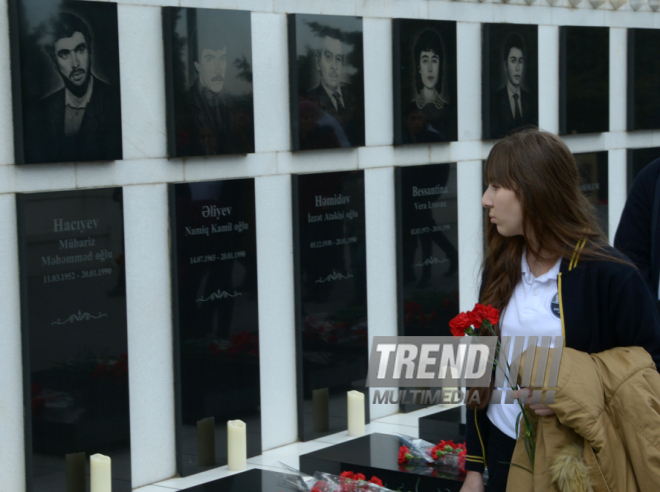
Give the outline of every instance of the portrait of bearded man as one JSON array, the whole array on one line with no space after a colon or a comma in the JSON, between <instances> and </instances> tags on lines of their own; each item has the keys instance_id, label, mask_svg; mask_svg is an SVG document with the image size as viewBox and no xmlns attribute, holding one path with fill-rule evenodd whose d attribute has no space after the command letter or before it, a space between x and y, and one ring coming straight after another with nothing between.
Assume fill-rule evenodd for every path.
<instances>
[{"instance_id":1,"label":"portrait of bearded man","mask_svg":"<svg viewBox=\"0 0 660 492\"><path fill-rule=\"evenodd\" d=\"M121 107L118 87L114 87L94 74L94 56L92 32L87 22L77 15L69 12L60 12L49 18L42 47L60 81L58 89L29 104L24 147L25 162L58 162L112 160L122 159Z\"/></svg>"}]
</instances>

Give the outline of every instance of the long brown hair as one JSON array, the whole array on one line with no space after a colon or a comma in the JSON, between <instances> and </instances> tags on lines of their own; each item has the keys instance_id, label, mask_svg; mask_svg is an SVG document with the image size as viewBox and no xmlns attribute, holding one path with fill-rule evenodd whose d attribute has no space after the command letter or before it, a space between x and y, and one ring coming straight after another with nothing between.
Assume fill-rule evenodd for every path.
<instances>
[{"instance_id":1,"label":"long brown hair","mask_svg":"<svg viewBox=\"0 0 660 492\"><path fill-rule=\"evenodd\" d=\"M523 216L523 235L507 237L500 235L495 224L487 222L485 231L487 248L483 266L486 272L479 301L486 305L490 304L502 311L510 301L514 289L521 278L521 259L525 247L529 255L540 258L542 252L547 257L571 258L578 242L586 238L586 243L580 255L580 259L604 259L619 262L623 261L605 250L607 243L605 236L596 221L592 206L579 188L580 175L574 157L561 139L553 134L535 129L527 129L508 136L497 143L491 151L486 162L485 174L487 182L513 191L520 202ZM477 408L483 408L489 404L492 384L490 388L473 389L481 395ZM495 325L495 333L500 337L500 326Z\"/></svg>"}]
</instances>

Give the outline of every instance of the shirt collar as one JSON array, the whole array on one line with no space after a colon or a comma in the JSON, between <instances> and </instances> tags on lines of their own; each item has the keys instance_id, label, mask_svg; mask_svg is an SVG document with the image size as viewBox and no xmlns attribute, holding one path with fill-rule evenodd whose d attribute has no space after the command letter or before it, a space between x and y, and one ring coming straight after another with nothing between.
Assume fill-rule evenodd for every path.
<instances>
[{"instance_id":1,"label":"shirt collar","mask_svg":"<svg viewBox=\"0 0 660 492\"><path fill-rule=\"evenodd\" d=\"M337 90L335 91L331 91L321 84L321 85L326 92L332 101L333 99L333 95L335 92L339 93L339 95L343 100L343 96L341 90L341 86L338 86Z\"/></svg>"},{"instance_id":2,"label":"shirt collar","mask_svg":"<svg viewBox=\"0 0 660 492\"><path fill-rule=\"evenodd\" d=\"M507 88L509 96L510 97L511 97L516 94L519 95L520 95L520 86L517 87L517 88L512 85L507 78Z\"/></svg>"},{"instance_id":3,"label":"shirt collar","mask_svg":"<svg viewBox=\"0 0 660 492\"><path fill-rule=\"evenodd\" d=\"M550 280L557 280L560 269L562 258L560 257L555 264L549 271L542 275L537 278L531 273L529 266L527 262L526 249L523 252L521 262L521 267L523 280L527 283L530 284L535 280L539 282L544 282Z\"/></svg>"},{"instance_id":4,"label":"shirt collar","mask_svg":"<svg viewBox=\"0 0 660 492\"><path fill-rule=\"evenodd\" d=\"M65 89L65 105L71 107L75 109L85 109L91 98L93 86L94 77L90 77L90 80L87 89L86 93L81 97L77 97L66 88Z\"/></svg>"}]
</instances>

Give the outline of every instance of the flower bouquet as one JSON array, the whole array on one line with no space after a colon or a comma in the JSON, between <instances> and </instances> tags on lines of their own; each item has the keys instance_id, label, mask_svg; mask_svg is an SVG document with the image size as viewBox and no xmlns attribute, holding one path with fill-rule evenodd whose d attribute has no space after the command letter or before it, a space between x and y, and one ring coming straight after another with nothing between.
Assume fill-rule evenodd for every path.
<instances>
[{"instance_id":1,"label":"flower bouquet","mask_svg":"<svg viewBox=\"0 0 660 492\"><path fill-rule=\"evenodd\" d=\"M404 465L409 471L411 467L418 469L420 465L458 468L458 473L465 473L465 462L466 450L465 443L456 444L452 440L446 441L441 441L436 445L424 440L402 435L398 436L403 445L400 447L398 461L400 465Z\"/></svg>"},{"instance_id":2,"label":"flower bouquet","mask_svg":"<svg viewBox=\"0 0 660 492\"><path fill-rule=\"evenodd\" d=\"M499 321L500 314L498 310L490 305L486 306L477 303L472 311L462 312L452 319L449 324L452 335L457 337L468 336L478 336L482 334L488 336L496 336L495 327ZM530 460L532 471L534 467L536 441L533 424L534 418L528 408L518 401L520 411L516 423L516 434L522 438L528 456ZM507 354L502 354L501 342L498 337L496 354L494 362L494 368L499 367L504 373L510 388L517 390L521 389L514 376L510 375L510 364L507 359ZM525 428L520 430L521 425Z\"/></svg>"},{"instance_id":3,"label":"flower bouquet","mask_svg":"<svg viewBox=\"0 0 660 492\"><path fill-rule=\"evenodd\" d=\"M282 484L301 492L392 492L391 490L384 487L382 481L377 477L373 475L368 481L365 475L349 471L342 472L339 476L322 472L315 472L312 477L297 471L297 477L287 477Z\"/></svg>"}]
</instances>

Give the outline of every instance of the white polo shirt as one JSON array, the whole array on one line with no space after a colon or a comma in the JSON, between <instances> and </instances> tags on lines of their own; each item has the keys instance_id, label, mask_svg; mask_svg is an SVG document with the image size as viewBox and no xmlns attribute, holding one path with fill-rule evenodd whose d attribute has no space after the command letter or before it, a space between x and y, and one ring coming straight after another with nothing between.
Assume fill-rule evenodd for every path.
<instances>
[{"instance_id":1,"label":"white polo shirt","mask_svg":"<svg viewBox=\"0 0 660 492\"><path fill-rule=\"evenodd\" d=\"M523 351L527 346L529 336L538 336L538 342L540 346L542 336L558 337L562 335L557 281L561 263L561 257L557 262L548 272L537 278L530 271L525 251L522 256L522 280L515 286L511 299L503 313L500 323L502 336L525 337ZM504 404L505 392L503 391L501 404L490 403L487 414L492 423L511 438L517 438L515 431L515 425L520 409L519 403ZM514 345L512 341L509 348L509 364L510 364Z\"/></svg>"}]
</instances>

